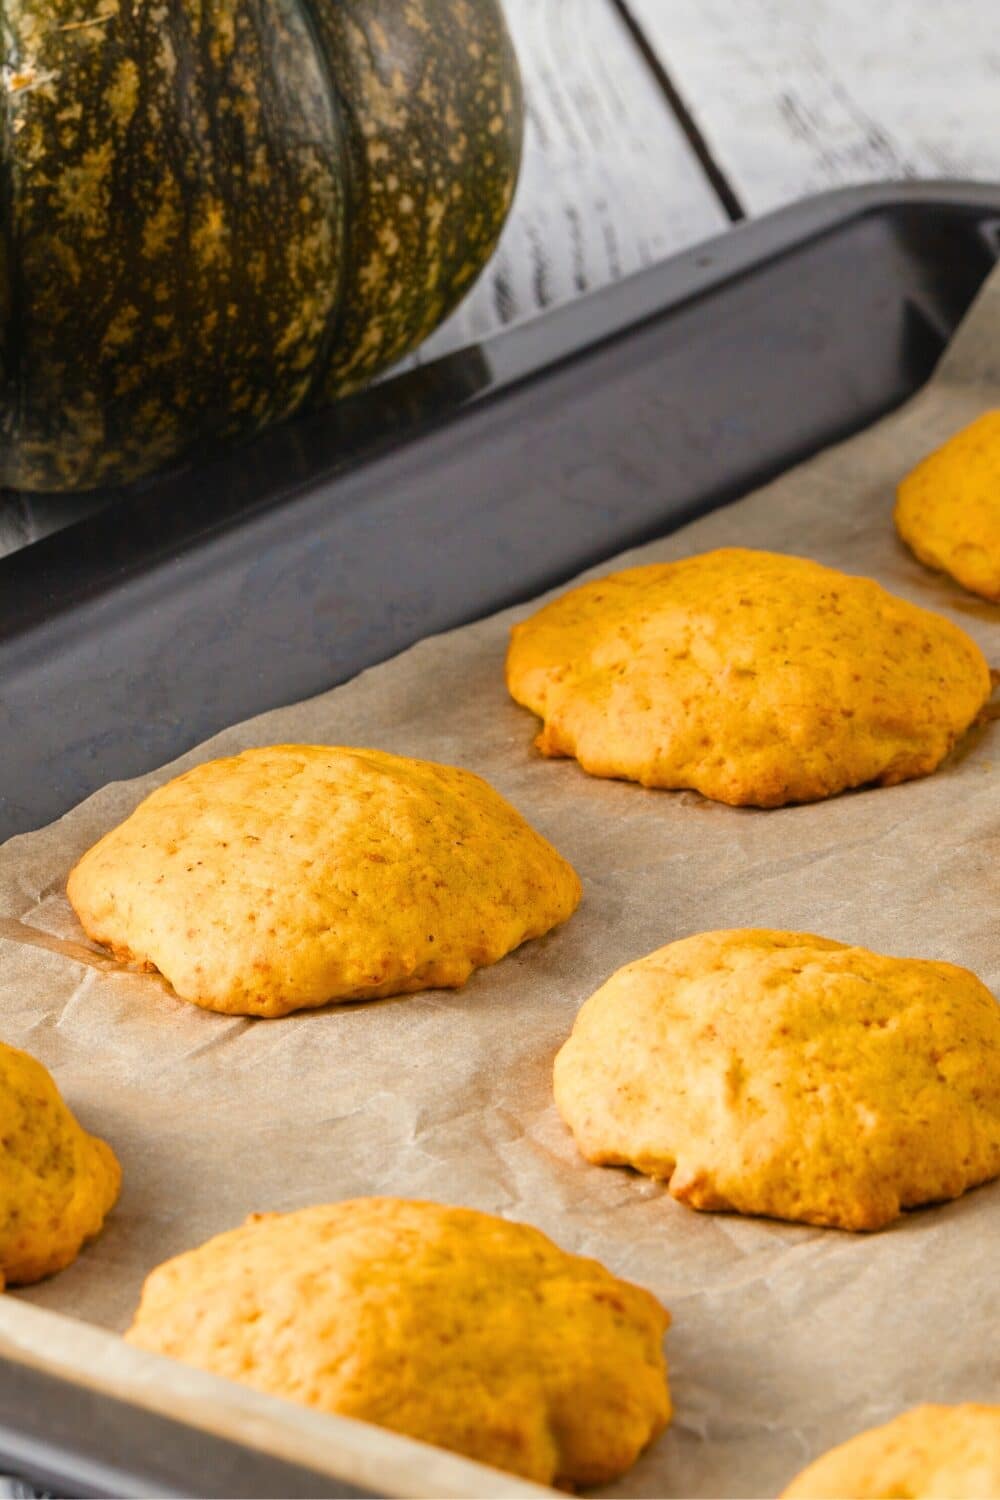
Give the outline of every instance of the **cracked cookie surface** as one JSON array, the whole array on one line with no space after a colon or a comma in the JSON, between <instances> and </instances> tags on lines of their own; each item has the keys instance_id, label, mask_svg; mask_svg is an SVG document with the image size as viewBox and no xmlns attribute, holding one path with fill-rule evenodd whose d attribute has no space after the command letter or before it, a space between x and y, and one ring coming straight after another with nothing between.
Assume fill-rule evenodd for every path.
<instances>
[{"instance_id":1,"label":"cracked cookie surface","mask_svg":"<svg viewBox=\"0 0 1000 1500\"><path fill-rule=\"evenodd\" d=\"M880 1230L908 1208L949 1199L1000 1174L1000 1005L973 973L948 963L887 957L809 934L742 929L705 933L675 942L619 970L585 1003L554 1065L556 1106L589 1162L630 1166L667 1183L672 1196L696 1209L726 1210L854 1230Z\"/></svg>"},{"instance_id":2,"label":"cracked cookie surface","mask_svg":"<svg viewBox=\"0 0 1000 1500\"><path fill-rule=\"evenodd\" d=\"M768 807L812 801L870 783L887 786L932 772L981 711L991 693L990 669L974 640L946 618L897 598L870 579L850 576L802 558L730 547L673 562L631 568L573 588L512 629L506 679L512 696L544 720L536 745L547 756L573 756L591 775L631 779L651 788L691 788L724 803Z\"/></svg>"},{"instance_id":3,"label":"cracked cookie surface","mask_svg":"<svg viewBox=\"0 0 1000 1500\"><path fill-rule=\"evenodd\" d=\"M542 1483L596 1484L621 1474L666 1425L671 1413L662 1342L670 1317L650 1292L616 1277L597 1262L567 1253L534 1228L468 1209L390 1198L371 1198L315 1207L284 1215L255 1215L238 1228L160 1266L148 1277L128 1341L277 1395L387 1427Z\"/></svg>"},{"instance_id":4,"label":"cracked cookie surface","mask_svg":"<svg viewBox=\"0 0 1000 1500\"><path fill-rule=\"evenodd\" d=\"M823 1455L799 1474L783 1493L783 1500L840 1500L847 1495L857 1500L952 1500L996 1500L1000 1495L1000 1406L968 1403L959 1405L922 1405L883 1425L860 1434Z\"/></svg>"},{"instance_id":5,"label":"cracked cookie surface","mask_svg":"<svg viewBox=\"0 0 1000 1500\"><path fill-rule=\"evenodd\" d=\"M476 967L493 963L526 940L540 936L569 917L580 899L580 882L570 865L487 782L467 771L376 751L312 745L279 745L203 763L159 788L85 854L70 875L67 894L87 934L121 958L161 972L181 998L217 1012L274 1017L337 1000L366 999L463 984Z\"/></svg>"},{"instance_id":6,"label":"cracked cookie surface","mask_svg":"<svg viewBox=\"0 0 1000 1500\"><path fill-rule=\"evenodd\" d=\"M986 412L925 458L899 485L894 515L897 531L919 560L933 569L947 573L966 589L996 603L1000 603L1000 409Z\"/></svg>"},{"instance_id":7,"label":"cracked cookie surface","mask_svg":"<svg viewBox=\"0 0 1000 1500\"><path fill-rule=\"evenodd\" d=\"M17 1049L0 1043L0 1286L32 1283L67 1267L76 1257L84 1243L98 1234L119 1193L121 1170L113 1151L104 1141L85 1132L63 1100L51 1075L38 1060Z\"/></svg>"}]
</instances>

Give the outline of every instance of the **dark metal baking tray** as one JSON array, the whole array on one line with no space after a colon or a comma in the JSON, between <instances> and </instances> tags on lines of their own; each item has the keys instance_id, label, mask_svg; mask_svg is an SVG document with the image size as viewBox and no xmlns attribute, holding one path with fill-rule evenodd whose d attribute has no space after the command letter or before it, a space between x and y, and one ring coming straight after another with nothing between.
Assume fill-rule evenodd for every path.
<instances>
[{"instance_id":1,"label":"dark metal baking tray","mask_svg":"<svg viewBox=\"0 0 1000 1500\"><path fill-rule=\"evenodd\" d=\"M259 1452L21 1364L0 1359L0 1452L4 1469L22 1476L26 1486L63 1497L121 1496L126 1497L211 1496L270 1497L364 1497L371 1492Z\"/></svg>"},{"instance_id":2,"label":"dark metal baking tray","mask_svg":"<svg viewBox=\"0 0 1000 1500\"><path fill-rule=\"evenodd\" d=\"M244 447L111 497L102 511L0 562L0 837L47 822L101 784L160 764L227 724L332 686L422 637L526 598L627 546L670 531L899 405L923 383L1000 251L1000 186L940 183L879 186L831 193L760 220L480 346L407 373L329 411L290 423ZM70 1493L227 1495L335 1493L330 1479L273 1465L254 1454L47 1376L43 1392L18 1364L0 1361L0 1462Z\"/></svg>"},{"instance_id":3,"label":"dark metal baking tray","mask_svg":"<svg viewBox=\"0 0 1000 1500\"><path fill-rule=\"evenodd\" d=\"M225 725L327 688L418 639L536 593L617 550L664 532L721 503L901 402L922 383L1000 250L1000 186L911 183L831 193L760 220L489 342L405 374L339 406L274 430L251 444L118 496L104 511L0 561L0 838L50 820L100 785L163 763Z\"/></svg>"}]
</instances>

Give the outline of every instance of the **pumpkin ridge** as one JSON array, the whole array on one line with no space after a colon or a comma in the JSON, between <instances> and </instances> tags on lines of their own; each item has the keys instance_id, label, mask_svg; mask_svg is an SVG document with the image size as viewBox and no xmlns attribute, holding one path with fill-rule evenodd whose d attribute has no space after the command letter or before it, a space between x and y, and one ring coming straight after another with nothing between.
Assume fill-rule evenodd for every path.
<instances>
[{"instance_id":1,"label":"pumpkin ridge","mask_svg":"<svg viewBox=\"0 0 1000 1500\"><path fill-rule=\"evenodd\" d=\"M96 0L26 0L5 0L2 191L0 484L27 491L68 490L123 483L194 453L208 441L241 437L367 383L426 337L469 287L495 246L512 195L520 156L521 102L516 64L497 0L212 0Z\"/></svg>"},{"instance_id":2,"label":"pumpkin ridge","mask_svg":"<svg viewBox=\"0 0 1000 1500\"><path fill-rule=\"evenodd\" d=\"M313 399L319 403L356 390L417 347L464 296L494 250L513 196L519 171L523 125L523 103L516 59L501 8L491 0L326 0L310 0L312 16L324 40L337 85L357 195L352 204L347 284L329 368Z\"/></svg>"},{"instance_id":3,"label":"pumpkin ridge","mask_svg":"<svg viewBox=\"0 0 1000 1500\"><path fill-rule=\"evenodd\" d=\"M328 318L326 332L317 350L310 377L308 391L303 404L312 404L323 381L344 321L345 287L348 281L347 268L353 263L355 235L353 212L345 210L342 229L341 272L337 296ZM353 207L358 191L354 154L349 145L349 129L332 65L324 45L324 38L316 15L315 0L303 0L302 11L304 23L311 36L327 81L329 100L339 126L339 136L345 147L342 157L344 180L343 196L345 203Z\"/></svg>"},{"instance_id":4,"label":"pumpkin ridge","mask_svg":"<svg viewBox=\"0 0 1000 1500\"><path fill-rule=\"evenodd\" d=\"M10 186L18 329L14 395L5 413L9 437L0 482L31 489L83 488L131 477L173 459L202 437L236 435L288 415L307 395L305 374L342 279L343 141L296 0L171 1L169 6L102 0L101 24L78 25L83 0L7 0L8 64L20 69L30 85L9 95L4 165Z\"/></svg>"}]
</instances>

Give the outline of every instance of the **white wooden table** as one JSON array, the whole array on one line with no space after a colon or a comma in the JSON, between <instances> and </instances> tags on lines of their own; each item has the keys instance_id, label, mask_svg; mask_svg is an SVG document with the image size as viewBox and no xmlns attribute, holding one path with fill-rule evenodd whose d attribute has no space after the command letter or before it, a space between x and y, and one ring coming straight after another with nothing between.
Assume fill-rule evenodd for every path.
<instances>
[{"instance_id":1,"label":"white wooden table","mask_svg":"<svg viewBox=\"0 0 1000 1500\"><path fill-rule=\"evenodd\" d=\"M725 229L729 224L832 187L886 179L942 177L1000 180L1000 0L504 0L524 76L529 115L525 162L513 213L492 267L463 306L426 346L435 352L611 280Z\"/></svg>"},{"instance_id":2,"label":"white wooden table","mask_svg":"<svg viewBox=\"0 0 1000 1500\"><path fill-rule=\"evenodd\" d=\"M524 76L529 118L524 163L514 209L492 265L463 305L420 352L427 358L481 338L727 229L732 223L832 186L902 177L1000 178L1000 0L504 0ZM63 524L64 507L13 498L0 502L0 554Z\"/></svg>"}]
</instances>

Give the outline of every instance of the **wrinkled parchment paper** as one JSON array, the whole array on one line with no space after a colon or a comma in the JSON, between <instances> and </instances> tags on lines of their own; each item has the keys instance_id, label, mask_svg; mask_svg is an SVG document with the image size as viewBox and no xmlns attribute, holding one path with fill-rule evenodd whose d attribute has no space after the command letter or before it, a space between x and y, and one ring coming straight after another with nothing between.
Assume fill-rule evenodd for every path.
<instances>
[{"instance_id":1,"label":"wrinkled parchment paper","mask_svg":"<svg viewBox=\"0 0 1000 1500\"><path fill-rule=\"evenodd\" d=\"M871 1237L689 1211L639 1175L584 1164L552 1106L550 1064L583 1000L620 964L697 930L750 924L812 931L887 952L961 962L1000 991L1000 723L975 730L939 774L897 788L865 791L812 806L758 812L586 777L572 762L545 762L530 747L536 721L507 698L502 669L509 625L527 606L423 643L332 692L231 729L162 771L101 791L50 828L11 841L0 853L0 1034L43 1060L86 1125L111 1140L124 1165L124 1194L104 1233L67 1272L18 1297L119 1331L127 1325L147 1270L257 1210L283 1210L355 1195L393 1193L460 1203L535 1223L558 1241L653 1289L674 1314L667 1347L677 1414L670 1430L610 1493L625 1496L770 1496L824 1448L919 1401L1000 1400L1000 1182ZM250 745L299 740L370 746L467 766L487 777L575 864L585 883L584 903L568 925L475 976L462 991L338 1007L275 1021L227 1019L176 1001L157 978L123 972L87 946L63 897L66 874L79 853L180 767ZM896 539L890 522L894 483L919 457L1000 397L1000 276L993 277L928 388L904 410L745 499L620 562L678 557L733 542L802 554L862 574L961 623L1000 667L1000 611L922 568Z\"/></svg>"}]
</instances>

